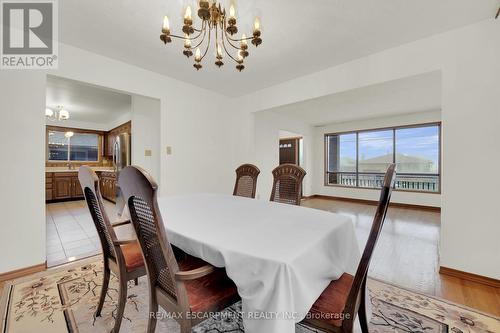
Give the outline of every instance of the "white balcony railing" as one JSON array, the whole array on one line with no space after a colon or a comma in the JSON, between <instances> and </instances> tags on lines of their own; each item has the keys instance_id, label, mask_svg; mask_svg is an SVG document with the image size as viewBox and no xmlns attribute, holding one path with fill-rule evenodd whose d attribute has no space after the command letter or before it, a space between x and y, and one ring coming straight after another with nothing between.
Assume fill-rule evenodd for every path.
<instances>
[{"instance_id":1,"label":"white balcony railing","mask_svg":"<svg viewBox=\"0 0 500 333\"><path fill-rule=\"evenodd\" d=\"M351 187L370 188L379 188L383 185L384 174L346 173L327 172L327 181L328 185L339 185ZM435 174L428 175L426 174L398 174L396 180L395 185L395 189L427 192L440 192L439 175Z\"/></svg>"}]
</instances>

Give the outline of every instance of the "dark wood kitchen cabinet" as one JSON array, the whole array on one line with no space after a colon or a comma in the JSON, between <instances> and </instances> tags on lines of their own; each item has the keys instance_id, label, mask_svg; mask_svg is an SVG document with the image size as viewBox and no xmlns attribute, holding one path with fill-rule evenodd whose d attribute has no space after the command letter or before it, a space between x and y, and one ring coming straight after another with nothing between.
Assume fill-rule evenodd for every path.
<instances>
[{"instance_id":1,"label":"dark wood kitchen cabinet","mask_svg":"<svg viewBox=\"0 0 500 333\"><path fill-rule=\"evenodd\" d=\"M54 200L53 199L53 173L46 173L46 182L45 180L46 186L46 201Z\"/></svg>"},{"instance_id":2,"label":"dark wood kitchen cabinet","mask_svg":"<svg viewBox=\"0 0 500 333\"><path fill-rule=\"evenodd\" d=\"M48 176L46 174L46 200L48 201L52 200L75 199L82 199L84 196L78 178L78 172L55 172Z\"/></svg>"},{"instance_id":3,"label":"dark wood kitchen cabinet","mask_svg":"<svg viewBox=\"0 0 500 333\"><path fill-rule=\"evenodd\" d=\"M78 176L72 178L72 198L84 198L84 194L80 184L79 181Z\"/></svg>"},{"instance_id":4,"label":"dark wood kitchen cabinet","mask_svg":"<svg viewBox=\"0 0 500 333\"><path fill-rule=\"evenodd\" d=\"M79 200L84 199L84 194L78 179L78 171L68 171L66 172L46 172L46 202L62 200ZM115 202L116 198L116 194L117 180L115 172L103 171L98 171L97 173L99 180L102 196L109 201Z\"/></svg>"},{"instance_id":5,"label":"dark wood kitchen cabinet","mask_svg":"<svg viewBox=\"0 0 500 333\"><path fill-rule=\"evenodd\" d=\"M62 199L70 199L71 197L71 183L72 179L70 175L67 173L54 173L54 188L53 199L57 200Z\"/></svg>"},{"instance_id":6,"label":"dark wood kitchen cabinet","mask_svg":"<svg viewBox=\"0 0 500 333\"><path fill-rule=\"evenodd\" d=\"M123 124L105 133L104 156L111 157L113 156L113 149L116 139L116 138L119 134L126 133L131 134L131 121L128 122Z\"/></svg>"},{"instance_id":7,"label":"dark wood kitchen cabinet","mask_svg":"<svg viewBox=\"0 0 500 333\"><path fill-rule=\"evenodd\" d=\"M116 173L114 172L100 172L99 176L101 193L103 198L113 202L115 202L116 198L116 192L117 182Z\"/></svg>"}]
</instances>

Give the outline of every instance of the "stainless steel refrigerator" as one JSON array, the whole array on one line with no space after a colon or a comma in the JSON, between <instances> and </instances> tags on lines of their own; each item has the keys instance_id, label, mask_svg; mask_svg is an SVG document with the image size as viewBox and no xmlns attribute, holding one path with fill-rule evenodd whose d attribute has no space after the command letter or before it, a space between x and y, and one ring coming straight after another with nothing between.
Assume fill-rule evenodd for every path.
<instances>
[{"instance_id":1,"label":"stainless steel refrigerator","mask_svg":"<svg viewBox=\"0 0 500 333\"><path fill-rule=\"evenodd\" d=\"M131 164L131 135L127 133L122 133L117 136L114 144L113 151L113 163L114 169L116 173L116 179L118 180L120 172L122 169ZM125 207L125 200L121 191L118 185L116 185L116 207L118 215L122 216L121 215Z\"/></svg>"}]
</instances>

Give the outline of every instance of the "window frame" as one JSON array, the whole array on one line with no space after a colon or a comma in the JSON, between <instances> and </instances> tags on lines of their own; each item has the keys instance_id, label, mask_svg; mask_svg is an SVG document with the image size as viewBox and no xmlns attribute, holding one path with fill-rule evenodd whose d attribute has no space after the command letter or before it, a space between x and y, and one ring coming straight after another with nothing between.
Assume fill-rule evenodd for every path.
<instances>
[{"instance_id":1,"label":"window frame","mask_svg":"<svg viewBox=\"0 0 500 333\"><path fill-rule=\"evenodd\" d=\"M438 177L438 191L416 190L397 188L393 187L393 191L407 192L412 193L435 194L441 194L442 186L442 176L441 172L442 156L442 124L441 120L436 122L420 123L416 124L392 126L376 128L326 133L324 135L324 186L333 187L337 187L355 189L362 189L379 190L379 188L371 187L359 186L359 175L384 175L384 173L368 172L359 172L359 133L368 132L372 132L392 130L393 132L393 163L396 158L396 131L399 129L418 128L423 127L438 126L438 147L439 151L438 156L438 174L416 173L396 173L399 175L431 176ZM347 134L356 134L356 172L328 172L328 136L344 135ZM356 177L356 186L352 186L339 184L329 184L328 180L328 176L330 173L339 174L354 174Z\"/></svg>"},{"instance_id":2,"label":"window frame","mask_svg":"<svg viewBox=\"0 0 500 333\"><path fill-rule=\"evenodd\" d=\"M46 125L46 133L45 147L46 151L45 156L46 162L46 166L56 166L67 165L68 161L56 160L49 160L49 131L53 131L64 132L71 131L75 133L82 134L96 134L98 137L98 157L97 161L81 161L75 160L69 161L70 164L79 165L100 165L103 161L103 152L104 132L96 130L74 128L68 127L52 126Z\"/></svg>"}]
</instances>

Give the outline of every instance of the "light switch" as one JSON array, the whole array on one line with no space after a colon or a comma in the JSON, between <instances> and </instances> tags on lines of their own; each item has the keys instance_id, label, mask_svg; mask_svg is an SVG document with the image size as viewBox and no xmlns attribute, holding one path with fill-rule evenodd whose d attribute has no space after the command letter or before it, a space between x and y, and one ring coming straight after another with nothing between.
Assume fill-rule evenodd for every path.
<instances>
[{"instance_id":1,"label":"light switch","mask_svg":"<svg viewBox=\"0 0 500 333\"><path fill-rule=\"evenodd\" d=\"M172 147L171 146L167 146L166 149L167 156L168 155L172 155Z\"/></svg>"},{"instance_id":2,"label":"light switch","mask_svg":"<svg viewBox=\"0 0 500 333\"><path fill-rule=\"evenodd\" d=\"M148 157L152 156L152 151L148 149L146 149L145 152L145 156Z\"/></svg>"}]
</instances>

